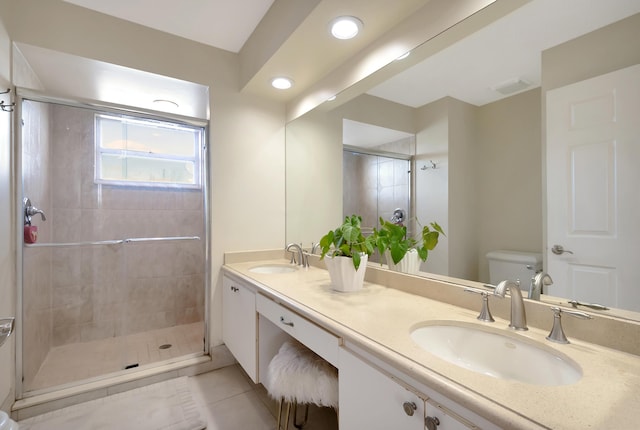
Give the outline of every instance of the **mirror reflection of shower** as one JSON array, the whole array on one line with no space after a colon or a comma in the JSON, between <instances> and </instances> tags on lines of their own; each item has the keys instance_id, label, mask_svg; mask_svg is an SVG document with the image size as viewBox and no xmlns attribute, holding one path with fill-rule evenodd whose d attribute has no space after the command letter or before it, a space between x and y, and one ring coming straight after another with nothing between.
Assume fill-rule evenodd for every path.
<instances>
[{"instance_id":1,"label":"mirror reflection of shower","mask_svg":"<svg viewBox=\"0 0 640 430\"><path fill-rule=\"evenodd\" d=\"M413 211L411 206L412 180L412 159L415 152L415 138L413 134L345 119L343 119L343 216L357 214L362 217L363 233L371 233L378 226L380 217L386 220L392 220L398 208L404 210L406 219L410 218ZM371 261L378 261L378 255L373 255Z\"/></svg>"}]
</instances>

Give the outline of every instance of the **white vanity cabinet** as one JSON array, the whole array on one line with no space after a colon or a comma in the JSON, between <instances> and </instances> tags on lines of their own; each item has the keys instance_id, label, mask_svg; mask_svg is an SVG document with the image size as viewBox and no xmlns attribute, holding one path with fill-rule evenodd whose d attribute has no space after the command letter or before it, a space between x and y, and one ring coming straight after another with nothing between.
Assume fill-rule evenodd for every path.
<instances>
[{"instance_id":1,"label":"white vanity cabinet","mask_svg":"<svg viewBox=\"0 0 640 430\"><path fill-rule=\"evenodd\" d=\"M386 372L360 356L342 347L339 356L339 381L340 403L339 424L341 430L357 430L366 428L372 430L447 430L496 429L498 428L461 407L449 401L447 408L430 396L429 390L416 389L397 376ZM460 413L470 417L479 424L475 424L469 419L463 418Z\"/></svg>"},{"instance_id":2,"label":"white vanity cabinet","mask_svg":"<svg viewBox=\"0 0 640 430\"><path fill-rule=\"evenodd\" d=\"M226 275L223 278L223 292L222 296L223 304L223 341L241 366L254 382L257 382L257 324L256 301L256 291L254 287L247 283Z\"/></svg>"},{"instance_id":3,"label":"white vanity cabinet","mask_svg":"<svg viewBox=\"0 0 640 430\"><path fill-rule=\"evenodd\" d=\"M424 426L424 399L365 362L347 350L341 347L339 355L339 430L359 430L363 429L376 430L422 430Z\"/></svg>"},{"instance_id":4,"label":"white vanity cabinet","mask_svg":"<svg viewBox=\"0 0 640 430\"><path fill-rule=\"evenodd\" d=\"M458 416L454 416L452 411L449 410L431 399L427 399L425 409L425 430L431 430L428 423L433 423L438 430L478 430L481 428Z\"/></svg>"},{"instance_id":5,"label":"white vanity cabinet","mask_svg":"<svg viewBox=\"0 0 640 430\"><path fill-rule=\"evenodd\" d=\"M290 309L285 307L271 299L258 293L256 300L256 309L259 314L261 320L260 325L260 337L266 336L268 326L262 323L263 319L270 321L277 331L281 331L296 339L320 356L333 365L337 367L340 342L340 338L318 326ZM267 341L260 340L261 345Z\"/></svg>"}]
</instances>

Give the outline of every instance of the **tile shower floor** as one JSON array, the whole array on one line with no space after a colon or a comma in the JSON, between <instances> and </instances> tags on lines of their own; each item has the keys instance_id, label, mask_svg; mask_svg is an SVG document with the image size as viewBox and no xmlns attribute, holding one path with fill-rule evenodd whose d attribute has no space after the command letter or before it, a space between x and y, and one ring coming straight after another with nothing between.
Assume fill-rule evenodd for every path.
<instances>
[{"instance_id":1,"label":"tile shower floor","mask_svg":"<svg viewBox=\"0 0 640 430\"><path fill-rule=\"evenodd\" d=\"M199 322L123 336L88 342L70 344L52 348L49 352L32 383L27 385L26 390L33 391L124 370L125 366L138 364L140 366L173 358L203 351L204 324Z\"/></svg>"}]
</instances>

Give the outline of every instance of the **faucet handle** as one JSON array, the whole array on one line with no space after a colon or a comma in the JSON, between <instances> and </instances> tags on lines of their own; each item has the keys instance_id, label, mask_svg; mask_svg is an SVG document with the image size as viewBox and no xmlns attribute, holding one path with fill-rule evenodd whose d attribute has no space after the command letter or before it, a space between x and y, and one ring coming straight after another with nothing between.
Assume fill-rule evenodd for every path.
<instances>
[{"instance_id":1,"label":"faucet handle","mask_svg":"<svg viewBox=\"0 0 640 430\"><path fill-rule=\"evenodd\" d=\"M554 318L552 330L546 338L550 341L563 344L567 344L570 343L565 334L564 333L561 322L561 315L564 313L578 318L585 319L592 319L592 316L584 312L560 308L561 307L551 307L550 309L554 314Z\"/></svg>"},{"instance_id":2,"label":"faucet handle","mask_svg":"<svg viewBox=\"0 0 640 430\"><path fill-rule=\"evenodd\" d=\"M489 301L488 303L489 294L488 292L480 289L472 288L465 288L463 291L482 295L482 307L480 313L476 319L487 322L493 322L495 321L491 314L489 307Z\"/></svg>"}]
</instances>

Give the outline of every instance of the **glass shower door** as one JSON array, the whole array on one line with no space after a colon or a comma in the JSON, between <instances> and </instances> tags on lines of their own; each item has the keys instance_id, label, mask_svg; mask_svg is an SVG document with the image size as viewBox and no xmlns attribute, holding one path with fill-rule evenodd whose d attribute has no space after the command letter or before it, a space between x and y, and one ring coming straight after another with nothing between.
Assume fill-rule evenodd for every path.
<instances>
[{"instance_id":1,"label":"glass shower door","mask_svg":"<svg viewBox=\"0 0 640 430\"><path fill-rule=\"evenodd\" d=\"M122 186L102 184L95 180L95 127L98 110L41 101L23 100L21 106L23 123L21 144L22 166L22 196L28 196L33 204L46 215L46 221L38 213L31 218L31 227L38 227L35 240L22 240L22 284L20 292L22 300L22 393L45 390L125 373L139 368L160 365L168 360L205 354L205 260L204 191L200 188Z\"/></svg>"},{"instance_id":2,"label":"glass shower door","mask_svg":"<svg viewBox=\"0 0 640 430\"><path fill-rule=\"evenodd\" d=\"M374 228L379 226L379 219L391 220L396 209L403 209L408 217L410 213L411 172L410 160L379 155L363 153L346 150L343 153L343 216L349 216L355 214L362 216L363 232L371 234ZM370 261L379 261L379 256L375 254L370 257Z\"/></svg>"}]
</instances>

